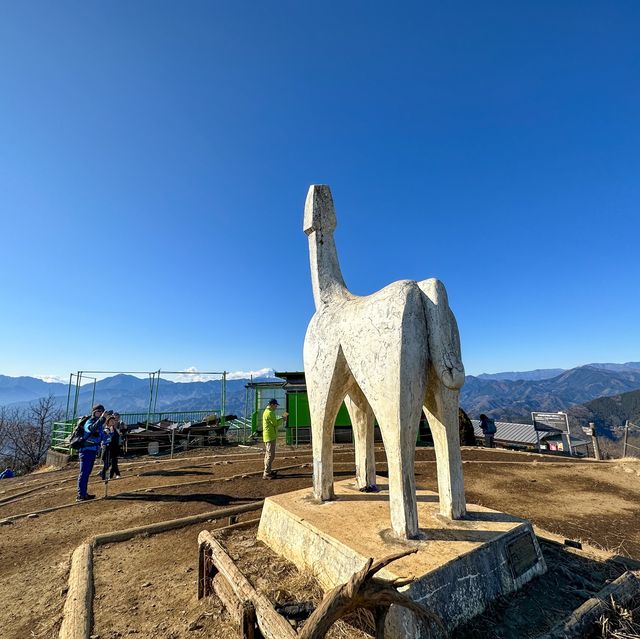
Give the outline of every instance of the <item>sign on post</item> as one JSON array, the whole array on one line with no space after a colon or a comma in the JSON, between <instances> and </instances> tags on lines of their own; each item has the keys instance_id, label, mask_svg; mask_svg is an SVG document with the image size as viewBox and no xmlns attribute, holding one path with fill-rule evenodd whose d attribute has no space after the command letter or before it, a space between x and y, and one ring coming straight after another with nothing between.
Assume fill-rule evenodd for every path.
<instances>
[{"instance_id":1,"label":"sign on post","mask_svg":"<svg viewBox=\"0 0 640 639\"><path fill-rule=\"evenodd\" d=\"M565 434L567 438L569 453L573 455L569 428L568 417L566 413L558 412L559 413L532 412L532 420L536 433L543 432L556 432Z\"/></svg>"}]
</instances>

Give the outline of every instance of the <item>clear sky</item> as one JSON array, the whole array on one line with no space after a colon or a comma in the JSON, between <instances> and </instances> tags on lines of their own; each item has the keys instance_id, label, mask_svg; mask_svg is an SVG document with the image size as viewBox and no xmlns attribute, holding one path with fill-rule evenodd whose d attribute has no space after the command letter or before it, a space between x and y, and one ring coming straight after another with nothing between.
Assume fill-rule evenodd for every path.
<instances>
[{"instance_id":1,"label":"clear sky","mask_svg":"<svg viewBox=\"0 0 640 639\"><path fill-rule=\"evenodd\" d=\"M636 1L331 2L99 1L15 2L0 3L0 374L63 374L80 369L256 370L301 368L304 331L313 311L306 239L301 229L304 199L310 183L330 183L338 212L337 245L346 282L355 294L368 294L397 279L443 279L461 331L464 360L469 373L571 366L593 361L640 361L640 3Z\"/></svg>"}]
</instances>

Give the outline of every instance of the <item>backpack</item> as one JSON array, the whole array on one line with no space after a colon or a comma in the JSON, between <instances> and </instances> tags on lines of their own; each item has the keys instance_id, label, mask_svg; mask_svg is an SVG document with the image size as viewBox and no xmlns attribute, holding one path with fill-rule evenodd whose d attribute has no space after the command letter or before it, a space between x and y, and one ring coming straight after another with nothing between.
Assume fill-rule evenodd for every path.
<instances>
[{"instance_id":1,"label":"backpack","mask_svg":"<svg viewBox=\"0 0 640 639\"><path fill-rule=\"evenodd\" d=\"M489 435L494 434L495 434L497 430L494 419L488 419L487 422L485 433Z\"/></svg>"},{"instance_id":2,"label":"backpack","mask_svg":"<svg viewBox=\"0 0 640 639\"><path fill-rule=\"evenodd\" d=\"M79 449L83 447L85 443L85 436L84 427L90 416L87 415L80 418L77 423L70 437L69 442L69 447L72 449Z\"/></svg>"}]
</instances>

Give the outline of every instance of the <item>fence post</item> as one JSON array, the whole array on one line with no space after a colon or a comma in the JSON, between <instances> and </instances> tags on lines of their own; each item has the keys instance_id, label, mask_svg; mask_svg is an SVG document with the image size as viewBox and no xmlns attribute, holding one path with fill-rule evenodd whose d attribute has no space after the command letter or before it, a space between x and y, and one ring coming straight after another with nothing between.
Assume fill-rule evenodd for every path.
<instances>
[{"instance_id":1,"label":"fence post","mask_svg":"<svg viewBox=\"0 0 640 639\"><path fill-rule=\"evenodd\" d=\"M598 439L597 440L596 429L594 422L589 422L589 426L591 429L592 442L593 444L595 459L597 460L601 460L601 456Z\"/></svg>"},{"instance_id":2,"label":"fence post","mask_svg":"<svg viewBox=\"0 0 640 639\"><path fill-rule=\"evenodd\" d=\"M623 450L623 454L622 457L624 458L627 454L628 440L629 424L629 420L626 420L624 430Z\"/></svg>"}]
</instances>

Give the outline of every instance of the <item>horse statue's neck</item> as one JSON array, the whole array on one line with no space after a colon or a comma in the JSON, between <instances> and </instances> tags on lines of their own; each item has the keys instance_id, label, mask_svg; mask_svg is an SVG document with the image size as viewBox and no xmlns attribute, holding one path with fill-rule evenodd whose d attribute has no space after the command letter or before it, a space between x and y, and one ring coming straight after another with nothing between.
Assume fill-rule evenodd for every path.
<instances>
[{"instance_id":1,"label":"horse statue's neck","mask_svg":"<svg viewBox=\"0 0 640 639\"><path fill-rule=\"evenodd\" d=\"M309 252L313 293L315 304L317 310L335 300L348 298L349 294L342 275L338 259L333 233L337 225L336 216L330 189L327 185L312 185L309 189L305 205L304 220L304 230L309 240Z\"/></svg>"}]
</instances>

